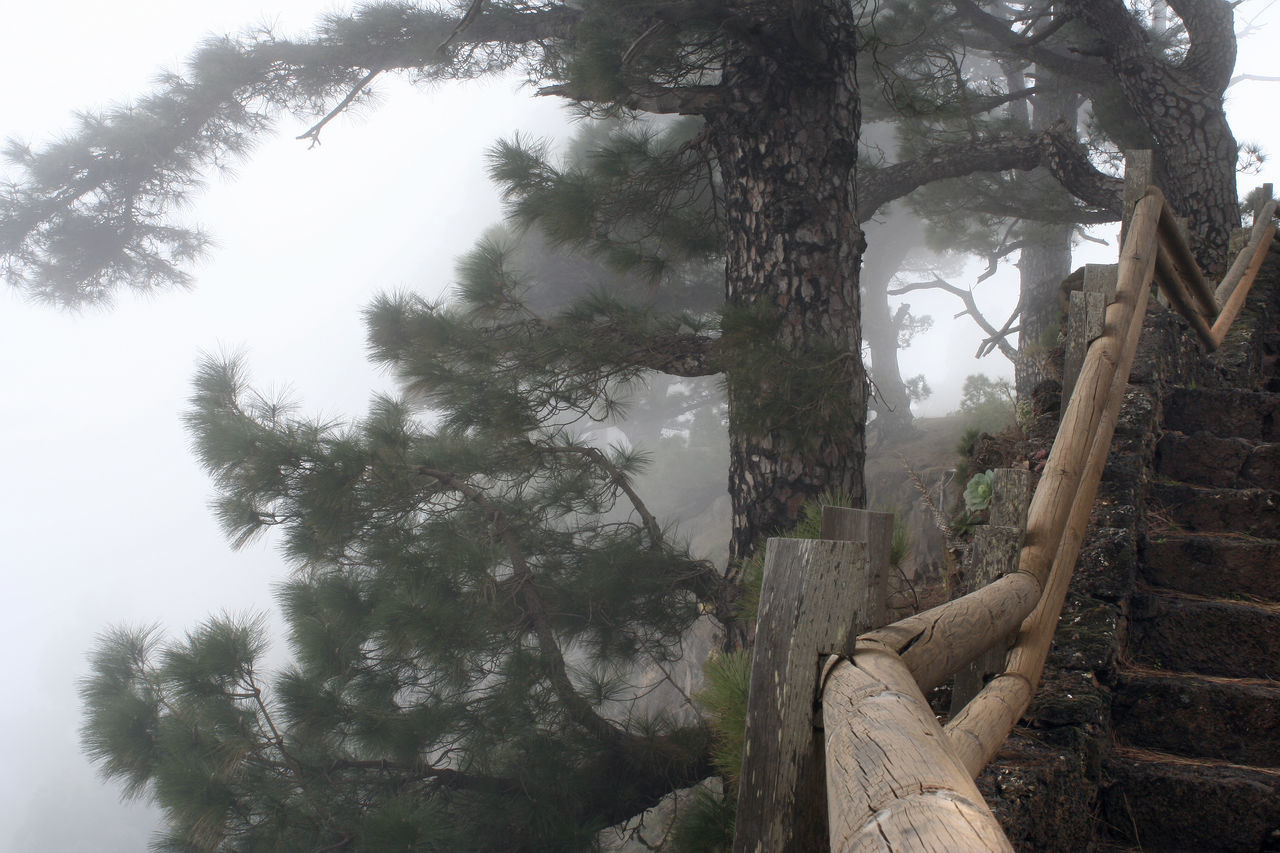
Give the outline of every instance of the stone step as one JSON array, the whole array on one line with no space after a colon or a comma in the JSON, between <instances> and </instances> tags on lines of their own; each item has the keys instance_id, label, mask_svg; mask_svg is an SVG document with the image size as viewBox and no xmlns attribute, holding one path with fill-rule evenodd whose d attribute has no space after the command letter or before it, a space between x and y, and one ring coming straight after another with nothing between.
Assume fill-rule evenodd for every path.
<instances>
[{"instance_id":1,"label":"stone step","mask_svg":"<svg viewBox=\"0 0 1280 853\"><path fill-rule=\"evenodd\" d=\"M1194 598L1148 590L1136 591L1130 604L1128 651L1132 660L1147 668L1169 671L1235 678L1280 679L1280 606L1214 599Z\"/></svg>"},{"instance_id":2,"label":"stone step","mask_svg":"<svg viewBox=\"0 0 1280 853\"><path fill-rule=\"evenodd\" d=\"M1190 435L1179 432L1166 432L1160 440L1156 452L1156 469L1158 474L1170 479L1203 486L1232 488L1273 487L1280 482L1280 444L1255 442L1242 438L1216 436L1208 432L1198 432Z\"/></svg>"},{"instance_id":3,"label":"stone step","mask_svg":"<svg viewBox=\"0 0 1280 853\"><path fill-rule=\"evenodd\" d=\"M1236 437L1269 442L1280 442L1280 398L1278 394L1229 388L1212 389L1202 388L1174 388L1163 402L1163 424L1165 429L1190 434L1203 431L1224 437Z\"/></svg>"},{"instance_id":4,"label":"stone step","mask_svg":"<svg viewBox=\"0 0 1280 853\"><path fill-rule=\"evenodd\" d=\"M1258 538L1280 538L1280 493L1263 488L1235 489L1199 487L1181 483L1157 483L1152 486L1149 512L1165 524L1183 532L1224 532L1242 534Z\"/></svg>"},{"instance_id":5,"label":"stone step","mask_svg":"<svg viewBox=\"0 0 1280 853\"><path fill-rule=\"evenodd\" d=\"M1115 748L1103 766L1109 782L1102 792L1100 818L1115 842L1132 844L1143 850L1170 853L1199 853L1273 850L1280 839L1280 771L1206 760L1190 760L1146 750Z\"/></svg>"},{"instance_id":6,"label":"stone step","mask_svg":"<svg viewBox=\"0 0 1280 853\"><path fill-rule=\"evenodd\" d=\"M1208 534L1160 533L1147 533L1140 547L1140 572L1148 583L1180 592L1219 598L1239 596L1280 602L1280 541Z\"/></svg>"},{"instance_id":7,"label":"stone step","mask_svg":"<svg viewBox=\"0 0 1280 853\"><path fill-rule=\"evenodd\" d=\"M1119 673L1113 691L1112 716L1117 737L1127 745L1190 756L1218 759L1240 764L1280 767L1280 682L1251 679L1224 679L1165 672L1124 670Z\"/></svg>"}]
</instances>

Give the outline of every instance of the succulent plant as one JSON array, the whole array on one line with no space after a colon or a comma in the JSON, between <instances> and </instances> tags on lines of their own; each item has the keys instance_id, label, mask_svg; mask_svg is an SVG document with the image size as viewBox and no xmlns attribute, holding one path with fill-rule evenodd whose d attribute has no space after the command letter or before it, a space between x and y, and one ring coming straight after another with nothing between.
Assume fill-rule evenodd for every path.
<instances>
[{"instance_id":1,"label":"succulent plant","mask_svg":"<svg viewBox=\"0 0 1280 853\"><path fill-rule=\"evenodd\" d=\"M964 492L964 501L966 509L970 512L980 511L988 508L992 500L994 485L994 473L991 469L974 475L969 479Z\"/></svg>"}]
</instances>

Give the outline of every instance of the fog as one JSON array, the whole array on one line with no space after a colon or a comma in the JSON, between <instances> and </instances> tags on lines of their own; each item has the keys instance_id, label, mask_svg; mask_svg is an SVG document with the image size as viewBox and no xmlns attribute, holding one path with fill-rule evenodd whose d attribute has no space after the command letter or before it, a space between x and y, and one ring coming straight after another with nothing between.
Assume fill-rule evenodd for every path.
<instances>
[{"instance_id":1,"label":"fog","mask_svg":"<svg viewBox=\"0 0 1280 853\"><path fill-rule=\"evenodd\" d=\"M229 549L207 507L213 489L193 458L181 420L196 362L203 352L246 352L258 385L290 388L307 412L358 418L372 394L393 386L366 361L361 311L375 292L399 287L440 295L450 284L454 258L502 216L499 201L484 172L485 151L495 139L518 132L566 142L573 130L553 99L539 99L510 79L426 91L395 83L381 85L381 104L327 127L323 145L308 150L289 121L231 176L213 179L190 211L219 241L188 292L169 292L146 299L123 296L111 310L71 314L24 301L6 288L0 298L0 358L6 366L0 399L0 444L7 452L0 520L1 561L8 586L0 632L10 696L0 711L0 752L8 761L0 785L0 847L15 851L135 851L143 849L155 818L144 804L120 805L117 791L100 783L79 751L77 685L96 634L112 624L158 624L177 636L213 612L273 612L272 587L287 571L268 540L236 553ZM8 80L2 134L39 143L70 127L72 113L142 93L162 66L174 67L202 36L269 20L288 32L303 29L331 4L242 0L172 4L151 0L107 5L57 0L8 9L0 41L0 73ZM913 313L933 315L935 327L899 354L903 376L924 373L934 393L916 412L935 416L955 409L967 374L1012 375L1007 361L972 359L983 336L967 318L949 322L962 307L949 296L912 294ZM1274 101L1277 83L1244 82L1231 90L1233 126L1241 142L1279 139L1261 103ZM1016 270L983 282L977 294L986 316L1001 323L1016 302ZM1240 72L1266 73L1277 15L1269 10L1264 29L1241 46ZM1115 248L1084 244L1074 263L1114 260ZM1280 175L1270 162L1261 175L1241 177L1241 191ZM971 284L980 270L975 263L955 272L952 281Z\"/></svg>"}]
</instances>

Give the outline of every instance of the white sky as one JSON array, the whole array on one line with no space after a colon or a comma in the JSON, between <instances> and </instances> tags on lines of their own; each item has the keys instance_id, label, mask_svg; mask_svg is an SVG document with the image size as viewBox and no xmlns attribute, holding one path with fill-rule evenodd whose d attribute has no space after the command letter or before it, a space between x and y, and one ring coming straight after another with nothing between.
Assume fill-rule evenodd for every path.
<instances>
[{"instance_id":1,"label":"white sky","mask_svg":"<svg viewBox=\"0 0 1280 853\"><path fill-rule=\"evenodd\" d=\"M365 361L361 310L377 290L405 287L440 293L450 282L454 258L501 215L496 195L484 174L484 153L493 140L517 132L568 139L558 106L506 81L426 92L385 85L383 106L327 127L322 147L308 151L291 125L240 168L234 181L216 179L192 211L221 244L198 270L196 290L120 301L112 311L71 316L0 291L0 444L8 450L0 499L0 567L7 584L0 630L9 700L0 705L0 850L107 853L143 850L151 821L144 808L119 806L115 790L98 784L78 747L79 704L74 688L95 635L112 623L161 624L176 635L215 611L272 610L271 588L285 570L266 544L231 553L206 508L212 489L192 459L180 418L200 352L245 349L260 385L292 387L307 410L358 417L372 392L390 387ZM177 67L198 39L270 20L295 33L332 5L293 0L203 0L197 2L47 0L9 6L0 20L0 79L10 81L0 113L0 135L38 142L69 127L72 110L97 107L144 92L159 67ZM954 408L963 376L973 372L1008 372L1000 362L970 363L940 354L974 351L978 338L967 325L944 322L959 306L944 302L931 308L939 327L903 356L904 375L925 371L935 390L934 411ZM1276 84L1243 83L1231 90L1232 122L1240 141L1277 139L1263 102L1275 103ZM1241 49L1240 70L1266 75L1277 34L1273 23ZM1013 302L994 280L982 287L992 318L1003 319ZM1242 190L1278 176L1271 163L1265 175L1241 179ZM1113 249L1087 259L1113 260ZM1252 0L1243 14L1267 6Z\"/></svg>"}]
</instances>

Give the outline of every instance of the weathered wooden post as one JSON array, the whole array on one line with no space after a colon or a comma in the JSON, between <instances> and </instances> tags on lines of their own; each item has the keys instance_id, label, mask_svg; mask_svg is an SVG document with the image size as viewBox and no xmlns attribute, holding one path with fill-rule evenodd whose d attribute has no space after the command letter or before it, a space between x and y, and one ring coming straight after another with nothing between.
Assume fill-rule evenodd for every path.
<instances>
[{"instance_id":1,"label":"weathered wooden post","mask_svg":"<svg viewBox=\"0 0 1280 853\"><path fill-rule=\"evenodd\" d=\"M1155 184L1155 153L1149 149L1125 150L1125 162L1123 200L1123 210L1121 222L1120 242L1123 247L1137 202L1144 196L1147 187ZM1168 302L1162 291L1157 291L1156 300L1167 306ZM1062 407L1065 411L1068 398L1065 392L1062 399Z\"/></svg>"},{"instance_id":2,"label":"weathered wooden post","mask_svg":"<svg viewBox=\"0 0 1280 853\"><path fill-rule=\"evenodd\" d=\"M823 514L823 535L840 539L769 539L756 631L734 846L735 853L819 853L827 847L826 801L822 744L815 727L818 675L822 656L851 652L856 635L878 625L884 616L892 518L891 514L826 507Z\"/></svg>"},{"instance_id":3,"label":"weathered wooden post","mask_svg":"<svg viewBox=\"0 0 1280 853\"><path fill-rule=\"evenodd\" d=\"M1025 534L1028 506L1031 496L1031 473L1027 469L995 469L989 523L975 528L970 554L970 573L974 590L980 588L1015 570ZM980 658L956 674L951 697L950 713L953 717L978 693L989 678L1004 671L1008 642L993 647Z\"/></svg>"},{"instance_id":4,"label":"weathered wooden post","mask_svg":"<svg viewBox=\"0 0 1280 853\"><path fill-rule=\"evenodd\" d=\"M1137 204L1145 194L1147 187L1155 184L1155 161L1154 152L1148 149L1125 150L1125 164L1123 198L1123 208L1120 239L1122 246L1127 236L1130 222Z\"/></svg>"},{"instance_id":5,"label":"weathered wooden post","mask_svg":"<svg viewBox=\"0 0 1280 853\"><path fill-rule=\"evenodd\" d=\"M1089 344L1103 334L1106 308L1115 298L1118 267L1114 265L1088 264L1085 269L1083 292L1073 291L1070 295L1070 299L1064 358L1062 399L1061 410L1065 412L1083 364Z\"/></svg>"}]
</instances>

